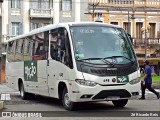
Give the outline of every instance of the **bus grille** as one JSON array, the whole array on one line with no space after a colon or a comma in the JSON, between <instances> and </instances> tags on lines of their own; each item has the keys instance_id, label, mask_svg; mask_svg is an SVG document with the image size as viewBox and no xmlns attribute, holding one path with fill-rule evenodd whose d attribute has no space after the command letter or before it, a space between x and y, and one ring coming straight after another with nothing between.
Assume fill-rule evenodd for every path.
<instances>
[{"instance_id":1,"label":"bus grille","mask_svg":"<svg viewBox=\"0 0 160 120\"><path fill-rule=\"evenodd\" d=\"M117 70L108 70L105 68L97 68L91 69L93 68L90 69L91 73L97 75L104 76L108 75L107 76L122 75L127 75L136 71L136 66L135 68L131 67L133 68L130 67L128 68L117 68Z\"/></svg>"},{"instance_id":2,"label":"bus grille","mask_svg":"<svg viewBox=\"0 0 160 120\"><path fill-rule=\"evenodd\" d=\"M104 90L100 92L92 98L93 100L96 99L104 99L110 96L119 96L121 98L126 98L131 97L131 95L127 90L121 89L117 89L119 90Z\"/></svg>"}]
</instances>

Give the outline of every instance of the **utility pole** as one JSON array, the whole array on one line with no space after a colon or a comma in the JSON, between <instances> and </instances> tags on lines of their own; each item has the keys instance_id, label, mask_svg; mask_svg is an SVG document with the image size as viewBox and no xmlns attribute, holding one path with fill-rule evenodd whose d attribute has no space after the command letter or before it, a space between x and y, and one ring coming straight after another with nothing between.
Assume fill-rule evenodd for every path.
<instances>
[{"instance_id":1,"label":"utility pole","mask_svg":"<svg viewBox=\"0 0 160 120\"><path fill-rule=\"evenodd\" d=\"M128 9L128 29L127 27L128 31L127 31L130 35L130 19L129 8Z\"/></svg>"},{"instance_id":2,"label":"utility pole","mask_svg":"<svg viewBox=\"0 0 160 120\"><path fill-rule=\"evenodd\" d=\"M94 21L95 11L96 7L99 5L99 1L98 3L89 4L89 6L92 6L92 12L84 13L85 14L91 14L92 16L92 21Z\"/></svg>"},{"instance_id":3,"label":"utility pole","mask_svg":"<svg viewBox=\"0 0 160 120\"><path fill-rule=\"evenodd\" d=\"M145 33L145 60L147 60L147 19L146 12L147 14L146 9L146 4L147 0L145 0L145 28L144 33L145 31L144 35Z\"/></svg>"}]
</instances>

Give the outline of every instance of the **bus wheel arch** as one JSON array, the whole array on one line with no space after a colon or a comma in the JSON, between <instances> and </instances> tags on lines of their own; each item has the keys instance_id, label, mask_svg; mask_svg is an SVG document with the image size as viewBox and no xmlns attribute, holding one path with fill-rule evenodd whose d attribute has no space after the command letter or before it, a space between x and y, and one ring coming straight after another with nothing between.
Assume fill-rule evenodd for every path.
<instances>
[{"instance_id":1,"label":"bus wheel arch","mask_svg":"<svg viewBox=\"0 0 160 120\"><path fill-rule=\"evenodd\" d=\"M25 100L27 96L26 97L27 92L26 94L24 86L22 79L18 79L18 85L20 93L21 98Z\"/></svg>"},{"instance_id":2,"label":"bus wheel arch","mask_svg":"<svg viewBox=\"0 0 160 120\"><path fill-rule=\"evenodd\" d=\"M58 86L58 90L59 98L62 102L63 106L66 110L70 110L70 111L74 110L75 106L75 103L69 100L71 99L69 98L70 96L68 92L67 86L64 82L60 82Z\"/></svg>"},{"instance_id":3,"label":"bus wheel arch","mask_svg":"<svg viewBox=\"0 0 160 120\"><path fill-rule=\"evenodd\" d=\"M20 92L20 86L23 82L21 78L19 78L18 81L18 88Z\"/></svg>"},{"instance_id":4,"label":"bus wheel arch","mask_svg":"<svg viewBox=\"0 0 160 120\"><path fill-rule=\"evenodd\" d=\"M61 101L62 98L63 91L67 86L64 82L60 82L58 85L58 96Z\"/></svg>"},{"instance_id":5,"label":"bus wheel arch","mask_svg":"<svg viewBox=\"0 0 160 120\"><path fill-rule=\"evenodd\" d=\"M30 98L30 94L26 92L24 86L23 82L21 78L19 78L18 81L18 86L20 93L21 98L24 100L26 100Z\"/></svg>"}]
</instances>

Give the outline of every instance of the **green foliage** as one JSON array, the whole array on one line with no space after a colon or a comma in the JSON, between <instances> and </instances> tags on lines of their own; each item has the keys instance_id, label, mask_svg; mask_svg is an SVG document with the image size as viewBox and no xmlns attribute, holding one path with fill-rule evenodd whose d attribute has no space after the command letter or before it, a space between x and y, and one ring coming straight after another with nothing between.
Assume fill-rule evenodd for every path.
<instances>
[{"instance_id":1,"label":"green foliage","mask_svg":"<svg viewBox=\"0 0 160 120\"><path fill-rule=\"evenodd\" d=\"M157 76L157 74L156 73L152 73L152 77Z\"/></svg>"},{"instance_id":2,"label":"green foliage","mask_svg":"<svg viewBox=\"0 0 160 120\"><path fill-rule=\"evenodd\" d=\"M153 74L152 77L152 82L159 82L160 84L160 76L158 76L155 74ZM141 74L141 78L139 79L144 80L144 74Z\"/></svg>"}]
</instances>

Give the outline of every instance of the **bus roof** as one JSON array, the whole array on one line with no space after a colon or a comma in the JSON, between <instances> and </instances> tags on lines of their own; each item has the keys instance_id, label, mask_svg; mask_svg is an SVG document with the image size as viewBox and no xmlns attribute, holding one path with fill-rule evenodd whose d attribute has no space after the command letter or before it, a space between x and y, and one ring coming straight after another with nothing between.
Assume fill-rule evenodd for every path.
<instances>
[{"instance_id":1,"label":"bus roof","mask_svg":"<svg viewBox=\"0 0 160 120\"><path fill-rule=\"evenodd\" d=\"M11 41L13 41L17 39L24 38L24 37L36 34L40 32L43 32L47 30L53 29L59 27L75 26L105 26L117 28L122 28L120 26L116 25L109 24L97 22L65 22L67 23L62 23L52 24L42 27L35 29L27 33L20 35L19 35L8 40L8 42Z\"/></svg>"}]
</instances>

